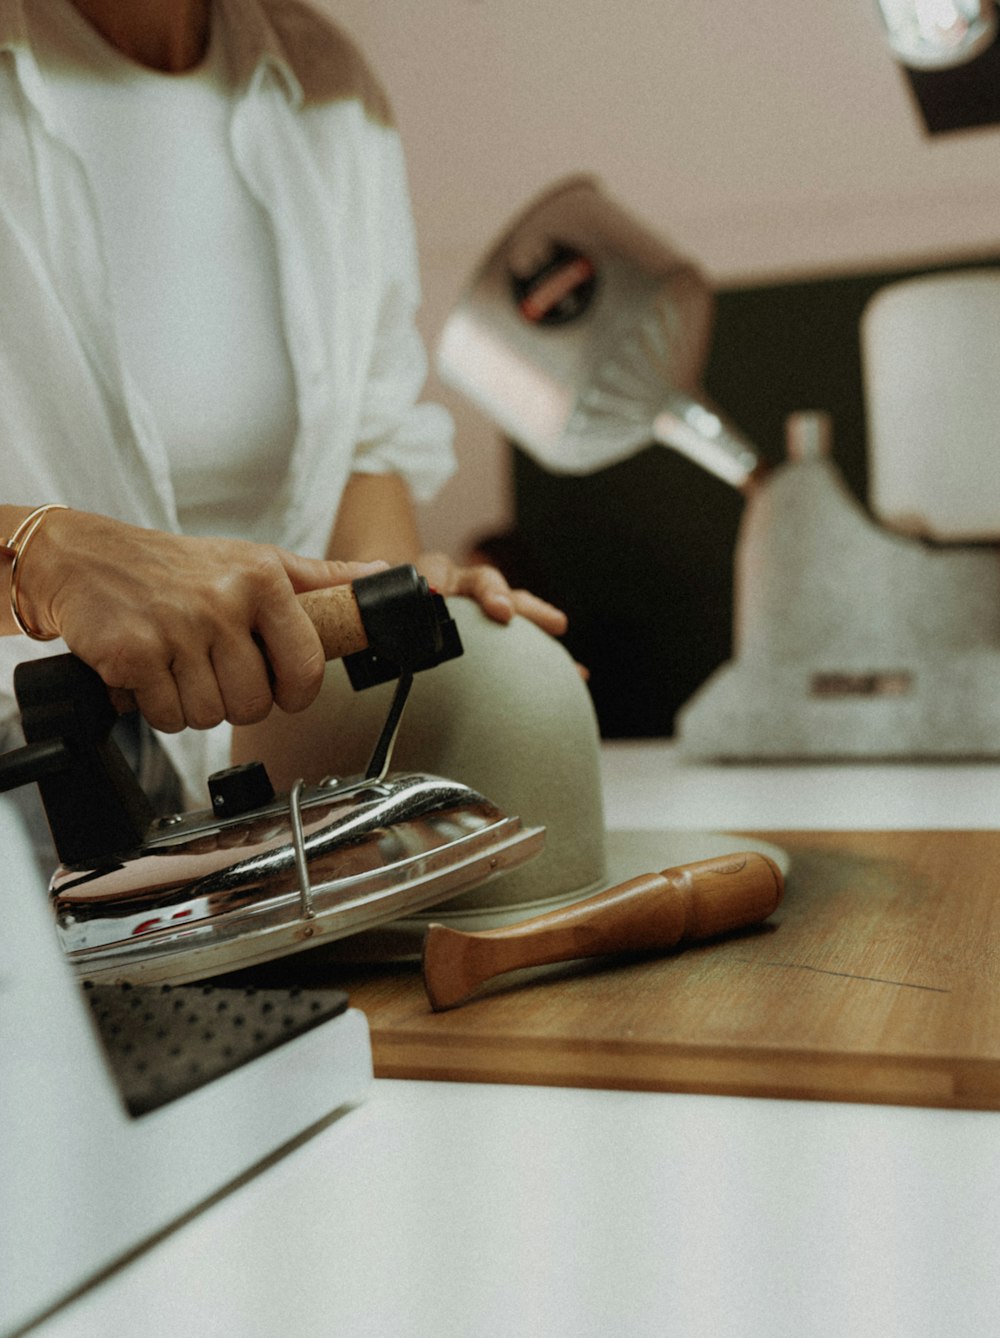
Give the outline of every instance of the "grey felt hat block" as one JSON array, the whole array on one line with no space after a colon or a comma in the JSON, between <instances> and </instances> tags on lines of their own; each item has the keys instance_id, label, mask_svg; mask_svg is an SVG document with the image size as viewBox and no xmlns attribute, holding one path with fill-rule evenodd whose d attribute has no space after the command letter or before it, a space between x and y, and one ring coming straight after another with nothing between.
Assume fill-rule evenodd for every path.
<instances>
[{"instance_id":1,"label":"grey felt hat block","mask_svg":"<svg viewBox=\"0 0 1000 1338\"><path fill-rule=\"evenodd\" d=\"M448 600L459 627L466 655L416 678L392 757L392 771L418 770L462 781L529 825L547 828L542 854L421 915L339 942L322 951L353 960L417 955L426 925L433 921L464 930L482 930L510 923L574 902L636 875L750 848L761 850L787 869L787 854L769 844L720 832L671 831L666 810L663 829L606 830L603 809L598 726L586 684L563 645L521 617L504 626L491 621L468 599ZM385 711L390 689L373 689L354 697L338 664L327 670L344 696L342 717L351 735L340 740L349 769L363 767L366 751Z\"/></svg>"}]
</instances>

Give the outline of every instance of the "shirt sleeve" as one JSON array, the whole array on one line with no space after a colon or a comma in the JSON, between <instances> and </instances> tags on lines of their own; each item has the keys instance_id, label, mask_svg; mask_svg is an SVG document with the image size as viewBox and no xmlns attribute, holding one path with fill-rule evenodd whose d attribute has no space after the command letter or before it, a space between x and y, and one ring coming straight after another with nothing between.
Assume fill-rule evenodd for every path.
<instances>
[{"instance_id":1,"label":"shirt sleeve","mask_svg":"<svg viewBox=\"0 0 1000 1338\"><path fill-rule=\"evenodd\" d=\"M380 214L380 287L378 320L367 376L352 469L361 473L397 473L406 479L417 502L430 500L455 470L452 417L442 406L419 400L428 372L427 354L415 321L420 299L418 263L406 177L399 138L395 131L383 130L383 184Z\"/></svg>"}]
</instances>

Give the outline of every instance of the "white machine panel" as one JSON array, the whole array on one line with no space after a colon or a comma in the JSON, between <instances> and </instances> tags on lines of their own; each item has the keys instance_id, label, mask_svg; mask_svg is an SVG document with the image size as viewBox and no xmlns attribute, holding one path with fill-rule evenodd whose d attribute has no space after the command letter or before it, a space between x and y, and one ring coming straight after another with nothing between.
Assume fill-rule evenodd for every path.
<instances>
[{"instance_id":1,"label":"white machine panel","mask_svg":"<svg viewBox=\"0 0 1000 1338\"><path fill-rule=\"evenodd\" d=\"M1000 270L978 269L919 277L886 286L869 303L860 324L869 442L870 505L879 519L895 529L944 542L984 542L1000 537L1000 471L997 467L1000 433Z\"/></svg>"}]
</instances>

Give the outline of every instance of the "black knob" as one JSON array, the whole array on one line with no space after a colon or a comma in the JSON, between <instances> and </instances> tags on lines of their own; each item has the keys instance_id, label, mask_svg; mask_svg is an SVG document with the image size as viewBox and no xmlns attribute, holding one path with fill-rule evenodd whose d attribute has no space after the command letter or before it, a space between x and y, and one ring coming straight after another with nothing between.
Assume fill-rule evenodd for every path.
<instances>
[{"instance_id":1,"label":"black knob","mask_svg":"<svg viewBox=\"0 0 1000 1338\"><path fill-rule=\"evenodd\" d=\"M276 795L263 762L252 761L211 774L207 781L213 810L220 817L234 817L243 815L271 803Z\"/></svg>"}]
</instances>

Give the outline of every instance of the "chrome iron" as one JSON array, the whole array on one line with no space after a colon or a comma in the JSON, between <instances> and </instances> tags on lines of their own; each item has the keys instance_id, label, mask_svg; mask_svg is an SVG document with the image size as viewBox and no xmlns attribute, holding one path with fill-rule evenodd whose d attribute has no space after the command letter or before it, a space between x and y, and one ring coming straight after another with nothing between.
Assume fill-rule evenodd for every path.
<instances>
[{"instance_id":1,"label":"chrome iron","mask_svg":"<svg viewBox=\"0 0 1000 1338\"><path fill-rule=\"evenodd\" d=\"M208 778L213 808L158 818L110 734L117 717L101 679L71 654L21 664L14 679L27 745L0 758L0 790L37 781L60 859L49 889L59 938L67 958L84 978L107 983L183 983L271 960L390 922L458 895L538 853L545 830L527 827L460 782L425 774L390 774L392 750L414 674L463 653L443 600L403 568L365 579L367 649L344 660L356 689L397 678L396 690L364 775L347 779L330 777L313 787L297 781L287 795L276 795L261 763L244 764Z\"/></svg>"},{"instance_id":2,"label":"chrome iron","mask_svg":"<svg viewBox=\"0 0 1000 1338\"><path fill-rule=\"evenodd\" d=\"M97 867L59 868L49 888L59 937L69 960L84 977L97 981L176 984L264 962L380 925L458 894L527 859L542 847L543 830L529 829L462 784L422 773L306 787L299 781L289 795L259 811L220 823L208 809L155 824L150 841L123 861L111 859Z\"/></svg>"}]
</instances>

